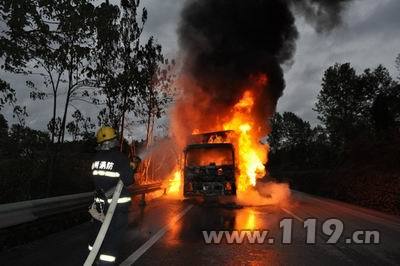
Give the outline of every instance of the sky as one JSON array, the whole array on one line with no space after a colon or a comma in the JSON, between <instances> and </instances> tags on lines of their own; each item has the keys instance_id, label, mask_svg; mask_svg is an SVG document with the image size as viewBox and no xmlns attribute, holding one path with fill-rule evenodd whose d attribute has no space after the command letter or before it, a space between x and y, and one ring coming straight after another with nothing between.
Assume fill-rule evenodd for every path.
<instances>
[{"instance_id":1,"label":"sky","mask_svg":"<svg viewBox=\"0 0 400 266\"><path fill-rule=\"evenodd\" d=\"M293 112L314 125L318 124L317 114L313 110L318 93L321 87L321 81L324 71L333 64L349 62L360 72L367 68L375 68L379 63L388 68L393 77L400 76L399 72L395 67L395 58L400 52L400 0L355 0L348 5L343 14L343 23L328 33L317 33L311 25L307 24L303 17L295 14L296 23L299 33L299 37L293 64L289 66L284 66L286 85L283 96L278 101L277 111L281 112L288 111ZM164 53L170 58L179 59L179 49L176 31L179 21L180 11L185 0L142 0L142 4L148 9L148 19L143 37L147 38L153 36L163 47ZM37 102L32 103L24 83L27 78L8 73L0 72L1 78L9 82L16 89L20 103L27 106L30 116L27 120L27 126L38 129L45 129L50 118L49 103ZM96 108L77 105L85 110L88 115L96 112ZM7 119L13 121L10 110L5 110ZM40 81L40 76L32 76L33 80ZM119 2L115 0L109 2Z\"/></svg>"}]
</instances>

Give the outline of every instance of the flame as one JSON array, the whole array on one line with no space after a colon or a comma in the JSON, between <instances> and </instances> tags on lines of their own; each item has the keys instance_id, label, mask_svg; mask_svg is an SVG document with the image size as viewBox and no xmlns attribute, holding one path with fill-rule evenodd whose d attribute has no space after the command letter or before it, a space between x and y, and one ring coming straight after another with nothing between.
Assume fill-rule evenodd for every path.
<instances>
[{"instance_id":1,"label":"flame","mask_svg":"<svg viewBox=\"0 0 400 266\"><path fill-rule=\"evenodd\" d=\"M168 196L169 195L179 195L179 194L181 190L182 178L182 174L180 169L176 169L173 174L172 176L173 177L169 179L169 185L167 189Z\"/></svg>"},{"instance_id":2,"label":"flame","mask_svg":"<svg viewBox=\"0 0 400 266\"><path fill-rule=\"evenodd\" d=\"M240 136L238 137L237 152L239 157L237 162L240 173L238 178L237 185L238 191L246 191L251 186L255 186L257 178L262 178L266 173L264 164L267 156L267 149L260 144L257 139L258 139L257 135L254 131L255 122L252 117L252 111L254 104L254 95L250 90L244 91L244 93L242 98L234 106L231 119L223 125L224 130L233 130Z\"/></svg>"},{"instance_id":3,"label":"flame","mask_svg":"<svg viewBox=\"0 0 400 266\"><path fill-rule=\"evenodd\" d=\"M231 130L235 132L234 140L229 138L228 141L234 143L235 149L235 162L239 171L237 178L237 190L238 196L242 195L250 188L256 185L256 180L265 176L266 172L265 167L267 160L268 146L260 143L259 140L267 134L266 125L261 125L259 110L256 110L257 101L260 94L265 88L268 82L268 77L264 74L250 76L249 82L249 86L244 89L240 99L231 107L218 106L218 112L209 112L211 107L216 107L212 105L212 97L199 90L190 80L185 80L184 84L188 86L192 86L193 91L198 92L186 98L182 98L176 106L173 119L172 128L172 133L181 149L187 144L184 140L188 133L197 134L205 132L224 130ZM167 191L175 193L182 189L183 175L177 166L174 171L169 175L170 185ZM227 141L224 139L216 138L210 140L209 143L222 143ZM189 119L184 121L183 118Z\"/></svg>"}]
</instances>

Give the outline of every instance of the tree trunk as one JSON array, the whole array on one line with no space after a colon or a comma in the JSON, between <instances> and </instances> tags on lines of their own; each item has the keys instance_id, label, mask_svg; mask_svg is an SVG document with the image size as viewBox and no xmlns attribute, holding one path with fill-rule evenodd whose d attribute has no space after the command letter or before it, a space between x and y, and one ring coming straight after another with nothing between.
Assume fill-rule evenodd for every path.
<instances>
[{"instance_id":1,"label":"tree trunk","mask_svg":"<svg viewBox=\"0 0 400 266\"><path fill-rule=\"evenodd\" d=\"M52 181L54 176L57 154L57 147L55 143L54 144L55 138L56 130L55 130L57 102L57 90L53 89L54 98L53 107L53 116L52 120L53 122L53 126L51 134L51 143L49 144L48 151L48 162L47 177L46 194L49 198L52 185ZM58 82L57 85L58 87Z\"/></svg>"},{"instance_id":2,"label":"tree trunk","mask_svg":"<svg viewBox=\"0 0 400 266\"><path fill-rule=\"evenodd\" d=\"M154 121L154 117L151 111L151 109L149 109L147 121L146 134L146 149L149 149L152 144L153 144L153 135ZM154 173L149 171L153 168L151 168L151 163L152 159L151 155L145 160L144 167L144 175L145 181L149 181L150 177L153 177Z\"/></svg>"},{"instance_id":3,"label":"tree trunk","mask_svg":"<svg viewBox=\"0 0 400 266\"><path fill-rule=\"evenodd\" d=\"M65 104L63 117L59 135L58 139L58 143L62 143L64 142L65 130L67 116L70 99L72 88L73 77L72 76L72 72L71 68L68 72L68 87L67 96Z\"/></svg>"},{"instance_id":4,"label":"tree trunk","mask_svg":"<svg viewBox=\"0 0 400 266\"><path fill-rule=\"evenodd\" d=\"M53 112L52 119L53 125L52 125L53 127L51 131L51 142L54 143L55 137L55 130L56 116L57 100L57 92L53 90L53 96L54 94L53 99L54 99L53 106Z\"/></svg>"},{"instance_id":5,"label":"tree trunk","mask_svg":"<svg viewBox=\"0 0 400 266\"><path fill-rule=\"evenodd\" d=\"M126 88L125 91L125 93L123 101L122 119L121 124L120 142L121 152L123 148L124 134L125 118L126 107L127 97L127 92L128 88Z\"/></svg>"}]
</instances>

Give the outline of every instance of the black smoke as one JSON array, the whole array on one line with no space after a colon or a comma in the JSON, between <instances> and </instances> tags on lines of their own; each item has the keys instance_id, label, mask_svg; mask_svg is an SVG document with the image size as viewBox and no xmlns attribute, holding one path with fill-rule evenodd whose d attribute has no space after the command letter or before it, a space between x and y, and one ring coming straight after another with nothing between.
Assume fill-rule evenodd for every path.
<instances>
[{"instance_id":1,"label":"black smoke","mask_svg":"<svg viewBox=\"0 0 400 266\"><path fill-rule=\"evenodd\" d=\"M304 15L310 23L314 25L317 31L329 30L340 23L340 14L345 0L338 1L320 0L188 0L182 10L180 24L178 29L179 43L184 56L184 71L205 93L211 96L211 104L231 106L242 94L251 76L266 73L269 81L257 99L256 105L259 114L264 117L270 115L275 109L277 101L282 94L285 84L282 67L283 64L290 63L294 54L298 32L295 25L295 17L293 12Z\"/></svg>"}]
</instances>

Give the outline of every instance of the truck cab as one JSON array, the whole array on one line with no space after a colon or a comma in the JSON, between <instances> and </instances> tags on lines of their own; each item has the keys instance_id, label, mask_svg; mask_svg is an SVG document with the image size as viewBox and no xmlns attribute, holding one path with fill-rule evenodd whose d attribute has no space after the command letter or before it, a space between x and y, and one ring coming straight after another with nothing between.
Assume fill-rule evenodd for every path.
<instances>
[{"instance_id":1,"label":"truck cab","mask_svg":"<svg viewBox=\"0 0 400 266\"><path fill-rule=\"evenodd\" d=\"M235 157L235 152L234 145L226 141L226 131L195 135L193 139L203 139L198 143L194 143L187 145L184 154L184 197L203 196L217 196L236 195L236 180Z\"/></svg>"}]
</instances>

